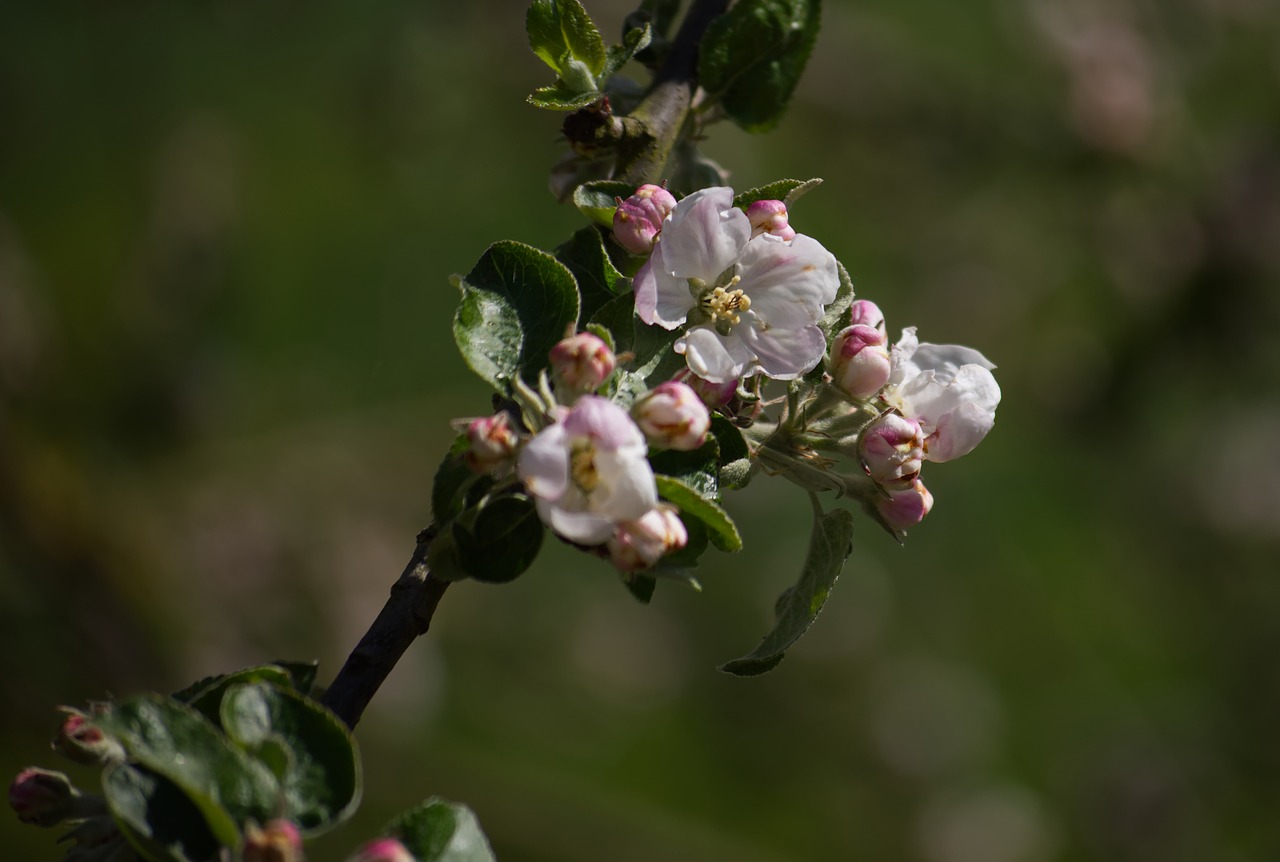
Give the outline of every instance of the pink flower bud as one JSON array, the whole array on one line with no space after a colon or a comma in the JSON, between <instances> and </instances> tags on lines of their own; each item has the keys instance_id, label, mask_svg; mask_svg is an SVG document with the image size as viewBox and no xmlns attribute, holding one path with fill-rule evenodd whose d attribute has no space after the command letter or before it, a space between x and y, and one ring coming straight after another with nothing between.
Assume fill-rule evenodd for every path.
<instances>
[{"instance_id":1,"label":"pink flower bud","mask_svg":"<svg viewBox=\"0 0 1280 862\"><path fill-rule=\"evenodd\" d=\"M752 238L767 233L788 241L794 239L796 235L795 230L789 226L787 210L783 202L778 200L758 200L749 205L746 212L752 228Z\"/></svg>"},{"instance_id":2,"label":"pink flower bud","mask_svg":"<svg viewBox=\"0 0 1280 862\"><path fill-rule=\"evenodd\" d=\"M518 441L518 435L512 425L510 415L504 411L489 417L477 418L466 425L466 432L470 446L464 457L469 468L478 473L485 473L513 457Z\"/></svg>"},{"instance_id":3,"label":"pink flower bud","mask_svg":"<svg viewBox=\"0 0 1280 862\"><path fill-rule=\"evenodd\" d=\"M723 383L714 383L696 375L686 366L675 374L672 379L686 384L694 391L708 408L716 408L728 405L737 393L738 379L731 379Z\"/></svg>"},{"instance_id":4,"label":"pink flower bud","mask_svg":"<svg viewBox=\"0 0 1280 862\"><path fill-rule=\"evenodd\" d=\"M923 431L916 420L906 418L895 412L888 412L873 420L862 433L858 445L859 457L866 472L878 483L891 490L908 489L916 479L922 466L924 439Z\"/></svg>"},{"instance_id":5,"label":"pink flower bud","mask_svg":"<svg viewBox=\"0 0 1280 862\"><path fill-rule=\"evenodd\" d=\"M349 858L347 862L416 862L415 858L400 841L390 838L380 838L367 843L353 856Z\"/></svg>"},{"instance_id":6,"label":"pink flower bud","mask_svg":"<svg viewBox=\"0 0 1280 862\"><path fill-rule=\"evenodd\" d=\"M685 547L688 541L688 534L674 507L662 503L637 520L619 523L607 544L611 562L623 573L637 572L651 567L667 554Z\"/></svg>"},{"instance_id":7,"label":"pink flower bud","mask_svg":"<svg viewBox=\"0 0 1280 862\"><path fill-rule=\"evenodd\" d=\"M557 384L578 392L593 392L612 374L616 366L616 357L604 341L592 333L584 332L567 337L556 344L549 353L553 376Z\"/></svg>"},{"instance_id":8,"label":"pink flower bud","mask_svg":"<svg viewBox=\"0 0 1280 862\"><path fill-rule=\"evenodd\" d=\"M276 818L262 827L250 822L245 831L245 842L242 854L242 862L301 862L304 858L301 835L297 827L291 821Z\"/></svg>"},{"instance_id":9,"label":"pink flower bud","mask_svg":"<svg viewBox=\"0 0 1280 862\"><path fill-rule=\"evenodd\" d=\"M883 333L885 329L885 318L882 312L876 304L869 300L855 300L851 307L851 326L864 325L878 330Z\"/></svg>"},{"instance_id":10,"label":"pink flower bud","mask_svg":"<svg viewBox=\"0 0 1280 862\"><path fill-rule=\"evenodd\" d=\"M836 386L854 398L865 399L875 395L889 380L892 368L885 333L868 325L858 324L841 331L832 342L828 368Z\"/></svg>"},{"instance_id":11,"label":"pink flower bud","mask_svg":"<svg viewBox=\"0 0 1280 862\"><path fill-rule=\"evenodd\" d=\"M103 764L121 762L126 758L123 746L91 723L91 717L83 712L67 707L62 707L66 717L52 745L54 750L74 761L83 764Z\"/></svg>"},{"instance_id":12,"label":"pink flower bud","mask_svg":"<svg viewBox=\"0 0 1280 862\"><path fill-rule=\"evenodd\" d=\"M673 195L661 186L646 184L639 187L635 193L625 200L619 199L614 216L614 236L623 247L634 254L646 255L651 252L665 220L677 204Z\"/></svg>"},{"instance_id":13,"label":"pink flower bud","mask_svg":"<svg viewBox=\"0 0 1280 862\"><path fill-rule=\"evenodd\" d=\"M77 808L77 804L80 794L65 774L34 767L30 767L23 770L16 776L9 789L9 803L22 822L46 828L55 826L72 817Z\"/></svg>"},{"instance_id":14,"label":"pink flower bud","mask_svg":"<svg viewBox=\"0 0 1280 862\"><path fill-rule=\"evenodd\" d=\"M920 480L916 479L906 490L889 491L889 498L877 497L875 501L876 508L887 524L897 531L903 532L921 522L931 509L933 504L933 497Z\"/></svg>"},{"instance_id":15,"label":"pink flower bud","mask_svg":"<svg viewBox=\"0 0 1280 862\"><path fill-rule=\"evenodd\" d=\"M687 451L703 446L710 426L710 415L704 402L687 384L672 380L660 384L636 402L632 408L632 416L651 444L658 447Z\"/></svg>"}]
</instances>

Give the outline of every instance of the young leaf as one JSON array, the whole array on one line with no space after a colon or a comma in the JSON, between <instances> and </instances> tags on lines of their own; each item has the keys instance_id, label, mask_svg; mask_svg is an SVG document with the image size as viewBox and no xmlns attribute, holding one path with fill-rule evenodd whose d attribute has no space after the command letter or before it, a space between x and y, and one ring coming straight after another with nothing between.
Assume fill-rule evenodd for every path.
<instances>
[{"instance_id":1,"label":"young leaf","mask_svg":"<svg viewBox=\"0 0 1280 862\"><path fill-rule=\"evenodd\" d=\"M718 97L727 114L740 126L750 132L764 132L774 125L784 112L806 63L820 25L820 0L742 0L709 26L700 48L699 81L713 97Z\"/></svg>"},{"instance_id":2,"label":"young leaf","mask_svg":"<svg viewBox=\"0 0 1280 862\"><path fill-rule=\"evenodd\" d=\"M630 280L625 278L615 267L605 251L602 235L597 227L589 226L575 232L571 238L556 248L554 253L557 259L567 267L577 282L581 299L580 321L584 324L604 305L622 294L630 297Z\"/></svg>"},{"instance_id":3,"label":"young leaf","mask_svg":"<svg viewBox=\"0 0 1280 862\"><path fill-rule=\"evenodd\" d=\"M360 763L354 739L343 723L322 705L293 691L259 683L232 687L223 699L221 709L222 724L231 739L251 752L274 748L287 753L280 778L283 814L310 835L318 834L346 818L358 803L361 791Z\"/></svg>"},{"instance_id":4,"label":"young leaf","mask_svg":"<svg viewBox=\"0 0 1280 862\"><path fill-rule=\"evenodd\" d=\"M604 82L636 54L648 47L652 39L652 27L646 23L641 26L629 28L624 34L623 42L609 47L606 53L606 61L598 76L598 81Z\"/></svg>"},{"instance_id":5,"label":"young leaf","mask_svg":"<svg viewBox=\"0 0 1280 862\"><path fill-rule=\"evenodd\" d=\"M532 51L562 78L566 78L568 58L572 58L582 63L592 75L599 75L604 68L606 57L605 45L600 33L578 0L533 0L526 15L526 27Z\"/></svg>"},{"instance_id":6,"label":"young leaf","mask_svg":"<svg viewBox=\"0 0 1280 862\"><path fill-rule=\"evenodd\" d=\"M751 203L761 200L780 200L789 208L795 200L823 183L820 178L813 178L806 181L787 179L781 180L744 191L736 195L733 202L735 207L746 209Z\"/></svg>"},{"instance_id":7,"label":"young leaf","mask_svg":"<svg viewBox=\"0 0 1280 862\"><path fill-rule=\"evenodd\" d=\"M572 198L574 205L585 215L593 221L607 228L612 228L617 199L630 197L636 190L636 186L630 183L611 180L594 180L578 186L574 191Z\"/></svg>"},{"instance_id":8,"label":"young leaf","mask_svg":"<svg viewBox=\"0 0 1280 862\"><path fill-rule=\"evenodd\" d=\"M811 626L824 604L850 552L854 519L850 512L840 509L823 514L814 500L815 519L805 564L798 582L780 597L776 610L777 620L773 629L752 653L719 666L721 671L741 676L761 675L774 668L784 657L786 652Z\"/></svg>"},{"instance_id":9,"label":"young leaf","mask_svg":"<svg viewBox=\"0 0 1280 862\"><path fill-rule=\"evenodd\" d=\"M201 862L215 857L221 845L210 831L200 810L177 785L158 774L143 767L125 764L114 764L105 770L102 777L103 794L109 810L125 837L143 857L154 862Z\"/></svg>"},{"instance_id":10,"label":"young leaf","mask_svg":"<svg viewBox=\"0 0 1280 862\"><path fill-rule=\"evenodd\" d=\"M134 761L175 784L200 811L214 836L224 845L235 846L239 843L240 825L251 818L263 823L275 813L279 789L273 776L265 766L236 747L209 721L197 711L170 698L148 693L135 696L114 704L110 712L94 718L94 723L106 733L118 738Z\"/></svg>"},{"instance_id":11,"label":"young leaf","mask_svg":"<svg viewBox=\"0 0 1280 862\"><path fill-rule=\"evenodd\" d=\"M578 320L579 302L576 282L567 268L548 253L517 242L503 241L491 245L468 275L453 280L463 295L454 319L454 335L460 351L469 368L500 392L506 395L511 382L522 370L528 380L536 380L538 372L549 364L548 352Z\"/></svg>"},{"instance_id":12,"label":"young leaf","mask_svg":"<svg viewBox=\"0 0 1280 862\"><path fill-rule=\"evenodd\" d=\"M215 681L189 699L189 704L217 726L220 721L220 705L225 692L233 685L251 682L264 682L283 687L292 687L293 681L288 671L273 664L248 668L218 677Z\"/></svg>"},{"instance_id":13,"label":"young leaf","mask_svg":"<svg viewBox=\"0 0 1280 862\"><path fill-rule=\"evenodd\" d=\"M851 278L843 265L837 260L837 265L840 282L836 296L832 303L826 307L823 319L819 324L829 344L839 332L850 325L850 310L854 296L854 292Z\"/></svg>"},{"instance_id":14,"label":"young leaf","mask_svg":"<svg viewBox=\"0 0 1280 862\"><path fill-rule=\"evenodd\" d=\"M733 521L723 509L680 480L664 475L655 475L659 496L678 506L682 514L701 521L707 529L710 542L721 550L727 552L735 552L742 549L742 539Z\"/></svg>"},{"instance_id":15,"label":"young leaf","mask_svg":"<svg viewBox=\"0 0 1280 862\"><path fill-rule=\"evenodd\" d=\"M397 837L416 858L418 862L495 862L495 858L473 812L465 806L436 797L432 797L413 809L399 816L383 831L387 834Z\"/></svg>"},{"instance_id":16,"label":"young leaf","mask_svg":"<svg viewBox=\"0 0 1280 862\"><path fill-rule=\"evenodd\" d=\"M544 531L533 500L523 495L508 495L481 502L475 511L470 510L454 522L451 532L458 564L465 573L475 580L487 583L504 583L514 580L531 566L540 549Z\"/></svg>"},{"instance_id":17,"label":"young leaf","mask_svg":"<svg viewBox=\"0 0 1280 862\"><path fill-rule=\"evenodd\" d=\"M431 502L433 518L437 524L445 524L457 516L463 510L461 490L477 475L464 463L463 456L470 446L466 434L459 434L455 439L448 453L437 468L433 481Z\"/></svg>"},{"instance_id":18,"label":"young leaf","mask_svg":"<svg viewBox=\"0 0 1280 862\"><path fill-rule=\"evenodd\" d=\"M536 88L526 99L528 103L536 107L550 110L571 111L580 109L599 101L603 94L596 90L580 91L562 81L558 81L553 84Z\"/></svg>"},{"instance_id":19,"label":"young leaf","mask_svg":"<svg viewBox=\"0 0 1280 862\"><path fill-rule=\"evenodd\" d=\"M634 344L634 333L636 322L633 296L628 293L616 297L599 307L590 318L590 325L597 325L605 328L612 334L614 341L613 349L615 353L632 352Z\"/></svg>"}]
</instances>

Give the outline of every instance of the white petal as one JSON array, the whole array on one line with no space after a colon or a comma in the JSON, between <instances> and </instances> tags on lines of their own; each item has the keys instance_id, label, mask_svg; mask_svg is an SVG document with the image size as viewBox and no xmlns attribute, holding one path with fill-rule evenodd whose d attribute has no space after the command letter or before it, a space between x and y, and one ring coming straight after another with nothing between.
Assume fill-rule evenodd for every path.
<instances>
[{"instance_id":1,"label":"white petal","mask_svg":"<svg viewBox=\"0 0 1280 862\"><path fill-rule=\"evenodd\" d=\"M962 366L975 365L989 370L996 367L978 351L961 345L939 345L927 343L920 343L910 360L922 370L934 370L941 379L949 380L954 378Z\"/></svg>"},{"instance_id":2,"label":"white petal","mask_svg":"<svg viewBox=\"0 0 1280 862\"><path fill-rule=\"evenodd\" d=\"M684 354L689 368L695 375L713 383L722 384L739 379L747 369L754 357L751 350L738 335L738 331L749 327L741 326L727 337L720 336L713 328L706 326L694 327L675 343L676 352Z\"/></svg>"},{"instance_id":3,"label":"white petal","mask_svg":"<svg viewBox=\"0 0 1280 862\"><path fill-rule=\"evenodd\" d=\"M776 327L761 329L747 326L745 324L734 331L742 331L744 340L756 356L759 366L768 377L781 380L795 379L815 367L825 356L827 344L821 329L815 325L792 329Z\"/></svg>"},{"instance_id":4,"label":"white petal","mask_svg":"<svg viewBox=\"0 0 1280 862\"><path fill-rule=\"evenodd\" d=\"M695 192L679 202L664 224L659 241L664 253L664 270L680 280L695 277L710 282L734 263L751 236L751 225L745 213L732 205L733 191L723 186Z\"/></svg>"},{"instance_id":5,"label":"white petal","mask_svg":"<svg viewBox=\"0 0 1280 862\"><path fill-rule=\"evenodd\" d=\"M575 543L588 546L602 544L614 533L615 524L607 517L591 511L570 511L556 506L542 499L536 499L535 503L540 517L556 534Z\"/></svg>"},{"instance_id":6,"label":"white petal","mask_svg":"<svg viewBox=\"0 0 1280 862\"><path fill-rule=\"evenodd\" d=\"M914 363L913 357L918 347L918 342L915 326L904 328L899 340L891 347L891 356L892 370L889 382L889 386L897 386L921 373L921 369Z\"/></svg>"},{"instance_id":7,"label":"white petal","mask_svg":"<svg viewBox=\"0 0 1280 862\"><path fill-rule=\"evenodd\" d=\"M645 438L628 413L617 405L602 397L588 395L580 397L564 420L563 425L568 436L589 438L598 450L616 450L630 447L644 450Z\"/></svg>"},{"instance_id":8,"label":"white petal","mask_svg":"<svg viewBox=\"0 0 1280 862\"><path fill-rule=\"evenodd\" d=\"M565 494L569 484L570 465L564 425L554 424L537 434L523 449L517 462L517 474L525 484L529 493L539 499L558 500Z\"/></svg>"},{"instance_id":9,"label":"white petal","mask_svg":"<svg viewBox=\"0 0 1280 862\"><path fill-rule=\"evenodd\" d=\"M988 410L968 401L939 418L937 429L926 442L927 450L924 459L936 462L953 460L973 450L994 426L994 411Z\"/></svg>"},{"instance_id":10,"label":"white petal","mask_svg":"<svg viewBox=\"0 0 1280 862\"><path fill-rule=\"evenodd\" d=\"M656 486L652 470L646 458L644 449L629 452L596 450L594 462L600 482L589 497L591 509L615 522L636 520L657 505Z\"/></svg>"},{"instance_id":11,"label":"white petal","mask_svg":"<svg viewBox=\"0 0 1280 862\"><path fill-rule=\"evenodd\" d=\"M819 243L808 236L798 235L790 244L766 233L750 242L742 253L738 273L742 279L739 285L751 300L753 310L771 325L796 329L821 320L823 306L833 301L839 286L839 278L835 258Z\"/></svg>"},{"instance_id":12,"label":"white petal","mask_svg":"<svg viewBox=\"0 0 1280 862\"><path fill-rule=\"evenodd\" d=\"M667 329L673 329L684 322L688 311L694 306L694 299L689 290L687 280L675 278L667 268L663 251L663 243L659 242L655 247L650 257L637 273L633 282L637 315L647 324L658 324Z\"/></svg>"},{"instance_id":13,"label":"white petal","mask_svg":"<svg viewBox=\"0 0 1280 862\"><path fill-rule=\"evenodd\" d=\"M966 365L959 369L952 381L943 380L935 371L926 371L909 380L898 390L897 397L901 403L903 412L910 417L920 419L930 432L936 429L942 417L966 403L974 404L980 409L993 414L1000 398L999 387L990 371L978 365Z\"/></svg>"}]
</instances>

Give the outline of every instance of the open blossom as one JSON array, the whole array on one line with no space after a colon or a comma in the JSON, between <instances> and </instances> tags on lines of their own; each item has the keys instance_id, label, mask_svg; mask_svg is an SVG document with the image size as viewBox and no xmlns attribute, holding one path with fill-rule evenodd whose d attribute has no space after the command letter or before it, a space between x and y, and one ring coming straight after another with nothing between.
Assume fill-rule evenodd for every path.
<instances>
[{"instance_id":1,"label":"open blossom","mask_svg":"<svg viewBox=\"0 0 1280 862\"><path fill-rule=\"evenodd\" d=\"M766 233L752 239L752 225L745 212L733 206L733 190L724 186L697 191L679 202L666 222L652 255L635 277L636 312L644 322L673 329L685 323L688 329L675 345L694 374L716 384L759 373L781 380L795 379L816 366L826 353L826 340L818 325L825 306L834 300L839 284L836 260L819 242L801 234L788 242Z\"/></svg>"},{"instance_id":2,"label":"open blossom","mask_svg":"<svg viewBox=\"0 0 1280 862\"><path fill-rule=\"evenodd\" d=\"M580 545L601 545L612 535L617 523L639 519L658 503L654 475L646 457L646 439L625 410L603 398L589 395L581 397L561 421L544 429L525 446L517 462L517 473L535 500L540 519L559 535Z\"/></svg>"},{"instance_id":3,"label":"open blossom","mask_svg":"<svg viewBox=\"0 0 1280 862\"><path fill-rule=\"evenodd\" d=\"M688 532L673 506L662 504L652 509L639 519L619 524L607 542L611 561L621 572L630 573L653 567L664 555L685 547L688 542Z\"/></svg>"},{"instance_id":4,"label":"open blossom","mask_svg":"<svg viewBox=\"0 0 1280 862\"><path fill-rule=\"evenodd\" d=\"M658 385L633 405L632 414L637 424L652 444L659 447L687 451L697 449L705 442L710 426L710 416L707 406L692 388L683 382L668 381Z\"/></svg>"},{"instance_id":5,"label":"open blossom","mask_svg":"<svg viewBox=\"0 0 1280 862\"><path fill-rule=\"evenodd\" d=\"M905 416L918 421L925 436L925 459L937 462L951 460L972 451L993 426L995 412L1002 395L991 371L995 366L976 350L958 345L937 345L918 342L914 327L907 327L891 352L892 372L882 397Z\"/></svg>"}]
</instances>

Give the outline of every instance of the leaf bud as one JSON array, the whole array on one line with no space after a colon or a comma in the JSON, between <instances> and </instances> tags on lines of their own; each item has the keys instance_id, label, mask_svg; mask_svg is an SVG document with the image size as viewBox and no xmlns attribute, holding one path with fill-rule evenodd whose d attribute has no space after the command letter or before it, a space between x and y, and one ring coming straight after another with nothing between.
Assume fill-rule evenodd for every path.
<instances>
[{"instance_id":1,"label":"leaf bud","mask_svg":"<svg viewBox=\"0 0 1280 862\"><path fill-rule=\"evenodd\" d=\"M747 207L746 212L752 228L752 238L767 233L789 242L796 237L796 231L788 225L788 214L784 203L779 200L757 200Z\"/></svg>"},{"instance_id":2,"label":"leaf bud","mask_svg":"<svg viewBox=\"0 0 1280 862\"><path fill-rule=\"evenodd\" d=\"M696 375L686 366L675 374L672 379L686 384L694 391L708 408L717 408L727 406L733 399L737 392L739 381L735 379L731 379L723 383L714 383Z\"/></svg>"},{"instance_id":3,"label":"leaf bud","mask_svg":"<svg viewBox=\"0 0 1280 862\"><path fill-rule=\"evenodd\" d=\"M889 497L876 497L875 502L876 509L885 522L896 531L903 532L921 522L930 511L933 504L933 497L920 480L916 479L907 489L889 491Z\"/></svg>"},{"instance_id":4,"label":"leaf bud","mask_svg":"<svg viewBox=\"0 0 1280 862\"><path fill-rule=\"evenodd\" d=\"M684 451L695 450L704 444L710 426L710 417L707 405L688 384L672 380L660 384L637 401L632 408L632 417L653 446Z\"/></svg>"},{"instance_id":5,"label":"leaf bud","mask_svg":"<svg viewBox=\"0 0 1280 862\"><path fill-rule=\"evenodd\" d=\"M416 862L415 858L400 841L392 838L379 838L366 843L357 853L349 858L346 862Z\"/></svg>"},{"instance_id":6,"label":"leaf bud","mask_svg":"<svg viewBox=\"0 0 1280 862\"><path fill-rule=\"evenodd\" d=\"M492 416L474 419L467 424L466 431L469 447L464 456L467 466L476 473L486 473L512 458L518 443L518 435L512 424L511 416L505 410Z\"/></svg>"},{"instance_id":7,"label":"leaf bud","mask_svg":"<svg viewBox=\"0 0 1280 862\"><path fill-rule=\"evenodd\" d=\"M652 567L665 555L685 547L688 542L688 533L675 508L667 504L660 504L637 520L619 523L607 544L610 559L614 566L624 573L632 573Z\"/></svg>"},{"instance_id":8,"label":"leaf bud","mask_svg":"<svg viewBox=\"0 0 1280 862\"><path fill-rule=\"evenodd\" d=\"M888 382L892 368L886 333L866 324L857 324L844 329L833 339L828 364L828 369L837 387L854 398L864 399L873 396Z\"/></svg>"},{"instance_id":9,"label":"leaf bud","mask_svg":"<svg viewBox=\"0 0 1280 862\"><path fill-rule=\"evenodd\" d=\"M855 300L851 305L851 326L864 325L878 330L883 333L885 329L885 316L876 303L869 300Z\"/></svg>"},{"instance_id":10,"label":"leaf bud","mask_svg":"<svg viewBox=\"0 0 1280 862\"><path fill-rule=\"evenodd\" d=\"M76 816L82 809L80 791L75 788L65 774L36 767L27 767L16 776L9 788L9 803L22 822L46 828L55 826Z\"/></svg>"},{"instance_id":11,"label":"leaf bud","mask_svg":"<svg viewBox=\"0 0 1280 862\"><path fill-rule=\"evenodd\" d=\"M242 862L302 862L304 858L301 835L296 825L289 820L275 819L261 827L251 822L246 826L242 856Z\"/></svg>"},{"instance_id":12,"label":"leaf bud","mask_svg":"<svg viewBox=\"0 0 1280 862\"><path fill-rule=\"evenodd\" d=\"M613 352L601 338L589 332L573 334L559 342L550 351L551 372L557 384L578 393L593 392L612 374L616 366L616 358Z\"/></svg>"},{"instance_id":13,"label":"leaf bud","mask_svg":"<svg viewBox=\"0 0 1280 862\"><path fill-rule=\"evenodd\" d=\"M639 187L634 194L624 200L619 199L614 216L614 236L618 243L633 254L646 255L651 252L666 218L676 206L676 198L664 188L653 184L646 184Z\"/></svg>"},{"instance_id":14,"label":"leaf bud","mask_svg":"<svg viewBox=\"0 0 1280 862\"><path fill-rule=\"evenodd\" d=\"M68 707L62 707L65 718L52 745L53 749L77 763L102 765L121 762L125 759L125 751L119 741L107 735L93 724L90 716L78 710Z\"/></svg>"},{"instance_id":15,"label":"leaf bud","mask_svg":"<svg viewBox=\"0 0 1280 862\"><path fill-rule=\"evenodd\" d=\"M918 421L904 417L893 410L874 419L863 431L858 441L858 456L867 474L879 484L890 490L903 490L911 487L917 478L921 468L924 455L924 435Z\"/></svg>"}]
</instances>

